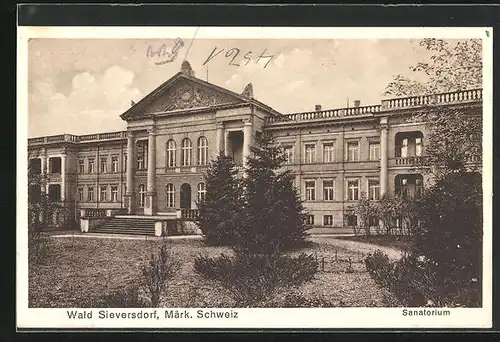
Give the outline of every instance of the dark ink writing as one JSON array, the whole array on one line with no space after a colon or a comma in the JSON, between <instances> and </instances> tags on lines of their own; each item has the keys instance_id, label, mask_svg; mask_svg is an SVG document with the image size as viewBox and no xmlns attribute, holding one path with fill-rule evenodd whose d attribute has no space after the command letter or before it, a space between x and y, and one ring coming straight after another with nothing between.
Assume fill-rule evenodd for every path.
<instances>
[{"instance_id":1,"label":"dark ink writing","mask_svg":"<svg viewBox=\"0 0 500 342\"><path fill-rule=\"evenodd\" d=\"M157 65L161 65L172 62L176 59L179 51L184 45L183 39L177 38L174 43L170 50L168 44L163 44L155 50L149 44L145 55L149 58L155 58L159 60L154 62Z\"/></svg>"},{"instance_id":2,"label":"dark ink writing","mask_svg":"<svg viewBox=\"0 0 500 342\"><path fill-rule=\"evenodd\" d=\"M257 65L262 59L267 59L267 61L263 68L266 68L274 57L274 55L266 54L267 49L265 49L260 55L256 57L252 57L252 51L249 51L242 57L241 62L236 60L241 53L241 50L238 48L232 48L228 50L222 55L228 59L228 65L232 66L236 66L238 67L242 65L246 65L254 59ZM203 66L212 60L217 56L225 51L225 49L218 50L216 46L208 56L203 65Z\"/></svg>"}]
</instances>

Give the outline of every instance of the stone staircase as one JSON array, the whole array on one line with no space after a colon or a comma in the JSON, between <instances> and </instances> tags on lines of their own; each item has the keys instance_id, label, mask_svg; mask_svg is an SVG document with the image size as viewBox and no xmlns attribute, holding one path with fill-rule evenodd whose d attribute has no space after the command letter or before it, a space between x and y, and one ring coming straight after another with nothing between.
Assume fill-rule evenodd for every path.
<instances>
[{"instance_id":1,"label":"stone staircase","mask_svg":"<svg viewBox=\"0 0 500 342\"><path fill-rule=\"evenodd\" d=\"M100 226L90 230L91 233L116 234L140 235L155 236L155 223L159 220L155 218L137 218L113 217Z\"/></svg>"}]
</instances>

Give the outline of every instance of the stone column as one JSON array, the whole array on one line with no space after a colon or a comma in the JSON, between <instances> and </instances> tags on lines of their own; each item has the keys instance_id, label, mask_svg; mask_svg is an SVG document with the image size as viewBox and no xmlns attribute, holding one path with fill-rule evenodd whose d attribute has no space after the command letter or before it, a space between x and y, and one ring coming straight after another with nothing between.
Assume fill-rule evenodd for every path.
<instances>
[{"instance_id":1,"label":"stone column","mask_svg":"<svg viewBox=\"0 0 500 342\"><path fill-rule=\"evenodd\" d=\"M41 175L40 179L41 179L40 183L41 189L42 192L46 192L46 184L47 178L46 180L47 174L46 167L47 159L46 155L42 155L40 156L41 164Z\"/></svg>"},{"instance_id":2,"label":"stone column","mask_svg":"<svg viewBox=\"0 0 500 342\"><path fill-rule=\"evenodd\" d=\"M381 126L381 134L380 149L381 153L380 160L380 184L381 196L387 193L388 189L388 129L387 118L382 118L380 122Z\"/></svg>"},{"instance_id":3,"label":"stone column","mask_svg":"<svg viewBox=\"0 0 500 342\"><path fill-rule=\"evenodd\" d=\"M135 195L133 178L135 154L135 143L134 132L129 131L127 137L127 161L126 184L127 188L125 196L128 200L128 214L135 214Z\"/></svg>"},{"instance_id":4,"label":"stone column","mask_svg":"<svg viewBox=\"0 0 500 342\"><path fill-rule=\"evenodd\" d=\"M157 210L156 201L156 132L154 128L148 129L148 153L147 158L148 165L147 174L147 185L146 200L144 212L145 215L155 215Z\"/></svg>"},{"instance_id":5,"label":"stone column","mask_svg":"<svg viewBox=\"0 0 500 342\"><path fill-rule=\"evenodd\" d=\"M62 155L61 156L61 201L64 202L65 202L66 198L66 160L67 156L68 155L64 154Z\"/></svg>"},{"instance_id":6,"label":"stone column","mask_svg":"<svg viewBox=\"0 0 500 342\"><path fill-rule=\"evenodd\" d=\"M243 167L245 167L247 162L246 160L249 155L250 155L250 149L252 142L252 123L251 119L246 119L248 120L244 120L244 134L243 149L242 153L243 157Z\"/></svg>"},{"instance_id":7,"label":"stone column","mask_svg":"<svg viewBox=\"0 0 500 342\"><path fill-rule=\"evenodd\" d=\"M222 149L223 130L224 128L222 123L216 123L216 155L217 157Z\"/></svg>"},{"instance_id":8,"label":"stone column","mask_svg":"<svg viewBox=\"0 0 500 342\"><path fill-rule=\"evenodd\" d=\"M228 156L229 154L229 131L226 129L224 132L224 147L225 155Z\"/></svg>"}]
</instances>

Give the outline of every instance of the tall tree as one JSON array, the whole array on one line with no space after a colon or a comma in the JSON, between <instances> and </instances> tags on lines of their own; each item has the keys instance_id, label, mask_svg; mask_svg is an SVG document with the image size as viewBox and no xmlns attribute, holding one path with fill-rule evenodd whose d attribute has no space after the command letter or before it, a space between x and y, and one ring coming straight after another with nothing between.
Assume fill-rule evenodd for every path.
<instances>
[{"instance_id":1,"label":"tall tree","mask_svg":"<svg viewBox=\"0 0 500 342\"><path fill-rule=\"evenodd\" d=\"M256 145L251 148L253 155L247 159L246 176L243 181L244 194L243 213L243 223L238 231L238 237L237 241L241 249L264 254L293 247L301 244L307 236L307 229L304 210L302 203L293 185L294 176L288 171L279 171L286 159L283 148L268 134L263 134L255 138Z\"/></svg>"},{"instance_id":2,"label":"tall tree","mask_svg":"<svg viewBox=\"0 0 500 342\"><path fill-rule=\"evenodd\" d=\"M198 225L204 236L207 244L214 245L224 245L234 243L234 235L235 227L240 223L240 190L239 183L236 177L238 172L231 158L221 153L208 166L204 179L206 187L206 196L199 204L199 214Z\"/></svg>"},{"instance_id":3,"label":"tall tree","mask_svg":"<svg viewBox=\"0 0 500 342\"><path fill-rule=\"evenodd\" d=\"M482 107L465 106L435 106L431 104L424 107L413 119L427 121L429 132L425 139L424 157L435 173L435 182L425 190L423 196L410 205L416 208L416 216L407 217L411 222L418 221L418 225L414 227L413 245L409 256L391 265L378 256L368 257L367 268L377 283L388 288L408 304L424 305L430 303L440 306L481 306L482 269L482 199L481 176L468 161L480 157L482 138ZM430 62L421 62L411 70L427 75L427 80L423 82L397 76L387 89L388 94L399 96L469 89L482 86L481 42L476 40L461 41L452 46L443 40L426 39L419 43L431 53ZM409 211L409 207L402 207L399 211Z\"/></svg>"}]
</instances>

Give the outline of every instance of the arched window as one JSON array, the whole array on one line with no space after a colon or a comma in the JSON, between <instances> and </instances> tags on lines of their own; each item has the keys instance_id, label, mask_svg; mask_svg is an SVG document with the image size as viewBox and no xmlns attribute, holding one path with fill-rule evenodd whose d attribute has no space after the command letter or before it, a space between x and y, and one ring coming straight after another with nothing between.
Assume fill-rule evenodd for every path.
<instances>
[{"instance_id":1,"label":"arched window","mask_svg":"<svg viewBox=\"0 0 500 342\"><path fill-rule=\"evenodd\" d=\"M166 201L167 205L165 205L169 208L174 208L175 206L175 190L174 185L170 183L171 184L167 184L166 189Z\"/></svg>"},{"instance_id":2,"label":"arched window","mask_svg":"<svg viewBox=\"0 0 500 342\"><path fill-rule=\"evenodd\" d=\"M199 183L198 186L198 202L203 202L205 200L206 194L206 188L205 183Z\"/></svg>"},{"instance_id":3,"label":"arched window","mask_svg":"<svg viewBox=\"0 0 500 342\"><path fill-rule=\"evenodd\" d=\"M144 207L145 203L145 197L146 193L144 184L140 184L142 185L139 185L139 207Z\"/></svg>"},{"instance_id":4,"label":"arched window","mask_svg":"<svg viewBox=\"0 0 500 342\"><path fill-rule=\"evenodd\" d=\"M207 137L201 136L198 140L198 165L205 165L207 164L208 156L208 142L206 138Z\"/></svg>"},{"instance_id":5,"label":"arched window","mask_svg":"<svg viewBox=\"0 0 500 342\"><path fill-rule=\"evenodd\" d=\"M192 143L190 139L186 138L182 140L182 147L181 145L182 153L182 166L190 166L191 164L191 157Z\"/></svg>"},{"instance_id":6,"label":"arched window","mask_svg":"<svg viewBox=\"0 0 500 342\"><path fill-rule=\"evenodd\" d=\"M166 166L169 167L175 167L176 163L176 145L174 140L169 140L167 143L167 151L166 149L167 155Z\"/></svg>"}]
</instances>

